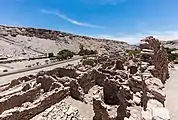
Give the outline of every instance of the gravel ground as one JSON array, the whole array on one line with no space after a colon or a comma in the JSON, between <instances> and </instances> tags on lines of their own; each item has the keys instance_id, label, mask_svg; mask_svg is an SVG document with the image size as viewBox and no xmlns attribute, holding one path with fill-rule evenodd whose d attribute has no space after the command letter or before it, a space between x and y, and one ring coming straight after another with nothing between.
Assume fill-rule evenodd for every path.
<instances>
[{"instance_id":1,"label":"gravel ground","mask_svg":"<svg viewBox=\"0 0 178 120\"><path fill-rule=\"evenodd\" d=\"M170 71L170 79L167 81L166 86L166 92L167 96L166 101L166 107L167 107L169 111L171 116L171 120L177 120L178 118L178 106L177 108L178 102L178 65L176 65L175 68Z\"/></svg>"}]
</instances>

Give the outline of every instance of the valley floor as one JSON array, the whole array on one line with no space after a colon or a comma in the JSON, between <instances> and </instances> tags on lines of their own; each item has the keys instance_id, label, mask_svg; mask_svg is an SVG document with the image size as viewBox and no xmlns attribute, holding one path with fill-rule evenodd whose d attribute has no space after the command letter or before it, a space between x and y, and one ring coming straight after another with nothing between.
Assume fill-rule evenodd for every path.
<instances>
[{"instance_id":1,"label":"valley floor","mask_svg":"<svg viewBox=\"0 0 178 120\"><path fill-rule=\"evenodd\" d=\"M178 65L175 65L175 68L170 71L170 77L166 84L166 96L167 94L166 102L166 106L168 109L170 113L171 119L172 120L177 120L178 118L178 105L177 107L178 103Z\"/></svg>"}]
</instances>

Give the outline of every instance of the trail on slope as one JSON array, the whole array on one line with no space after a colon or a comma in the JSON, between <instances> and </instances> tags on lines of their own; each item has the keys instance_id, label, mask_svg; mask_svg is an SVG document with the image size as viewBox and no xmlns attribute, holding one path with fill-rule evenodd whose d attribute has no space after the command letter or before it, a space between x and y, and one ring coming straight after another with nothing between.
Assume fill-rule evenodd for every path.
<instances>
[{"instance_id":1,"label":"trail on slope","mask_svg":"<svg viewBox=\"0 0 178 120\"><path fill-rule=\"evenodd\" d=\"M12 39L10 39L0 35L0 40L11 44L21 48L21 49L25 49L26 50L35 52L41 54L45 54L45 53L31 48L29 48L23 45L19 42L16 41Z\"/></svg>"},{"instance_id":2,"label":"trail on slope","mask_svg":"<svg viewBox=\"0 0 178 120\"><path fill-rule=\"evenodd\" d=\"M169 111L171 116L171 120L177 120L178 118L178 65L176 65L174 69L170 70L170 77L166 84L166 96L167 94L166 103L166 107L167 107Z\"/></svg>"}]
</instances>

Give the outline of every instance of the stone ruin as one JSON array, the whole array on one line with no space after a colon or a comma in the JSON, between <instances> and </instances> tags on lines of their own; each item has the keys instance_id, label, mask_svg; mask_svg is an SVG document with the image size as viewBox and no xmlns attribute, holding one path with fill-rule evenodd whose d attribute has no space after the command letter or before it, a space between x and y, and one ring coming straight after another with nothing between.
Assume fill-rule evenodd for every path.
<instances>
[{"instance_id":1,"label":"stone ruin","mask_svg":"<svg viewBox=\"0 0 178 120\"><path fill-rule=\"evenodd\" d=\"M168 70L168 64L167 55L164 49L158 40L152 37L148 37L141 41L140 46L141 51L140 55L131 57L125 53L105 55L103 55L96 57L91 57L84 59L76 66L68 66L63 68L59 68L49 71L41 71L36 75L32 75L13 80L7 85L0 86L0 120L77 120L152 120L161 120L159 119L168 120L165 116L165 106L164 104L166 97L164 90L164 84L169 75Z\"/></svg>"}]
</instances>

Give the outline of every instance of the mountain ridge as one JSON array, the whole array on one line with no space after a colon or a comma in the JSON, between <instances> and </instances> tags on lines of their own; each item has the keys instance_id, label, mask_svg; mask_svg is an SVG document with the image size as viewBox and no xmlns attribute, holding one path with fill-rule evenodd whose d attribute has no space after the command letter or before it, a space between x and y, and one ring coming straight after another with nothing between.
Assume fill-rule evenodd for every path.
<instances>
[{"instance_id":1,"label":"mountain ridge","mask_svg":"<svg viewBox=\"0 0 178 120\"><path fill-rule=\"evenodd\" d=\"M59 31L40 28L22 27L8 26L0 25L0 42L2 49L0 49L0 53L4 55L7 53L7 54L11 54L11 56L25 56L21 54L24 54L29 57L29 56L38 55L41 53L48 53L53 52L54 54L58 54L56 53L61 50L66 49L70 50L76 53L80 51L80 46L82 45L86 49L93 50L97 50L99 54L108 53L114 51L124 51L127 49L134 49L137 47L128 44L128 43L121 41L111 40L107 39L91 38L93 37L82 36L64 32ZM6 48L10 48L10 52L8 49ZM9 51L8 53L5 51Z\"/></svg>"}]
</instances>

